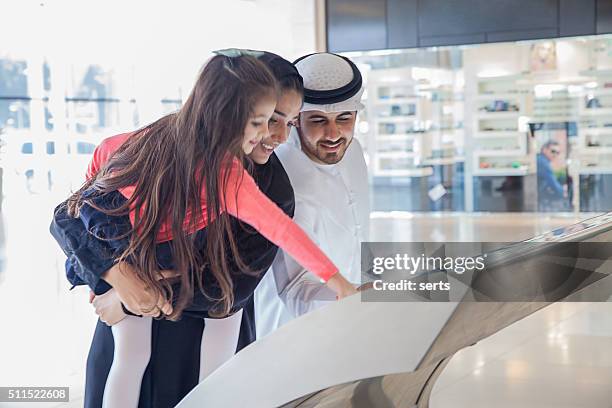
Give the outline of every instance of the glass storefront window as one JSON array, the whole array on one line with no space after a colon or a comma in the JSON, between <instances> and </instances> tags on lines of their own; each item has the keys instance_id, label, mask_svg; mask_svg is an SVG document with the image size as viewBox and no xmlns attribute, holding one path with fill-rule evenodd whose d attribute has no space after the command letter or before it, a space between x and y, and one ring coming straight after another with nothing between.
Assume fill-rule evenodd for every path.
<instances>
[{"instance_id":1,"label":"glass storefront window","mask_svg":"<svg viewBox=\"0 0 612 408\"><path fill-rule=\"evenodd\" d=\"M26 129L30 127L30 100L23 98L25 99L0 99L0 128L13 129Z\"/></svg>"},{"instance_id":2,"label":"glass storefront window","mask_svg":"<svg viewBox=\"0 0 612 408\"><path fill-rule=\"evenodd\" d=\"M79 134L85 134L95 132L99 132L106 128L111 128L116 127L120 124L119 105L119 100L100 100L94 101L79 99L71 99L66 100L67 113L67 117L70 129Z\"/></svg>"},{"instance_id":3,"label":"glass storefront window","mask_svg":"<svg viewBox=\"0 0 612 408\"><path fill-rule=\"evenodd\" d=\"M126 90L131 90L132 84L125 78L125 74L111 68L106 68L96 64L82 66L75 66L71 68L66 100L66 118L69 131L79 134L102 134L113 131L122 127L131 128L138 126L138 119L136 109L136 102Z\"/></svg>"},{"instance_id":4,"label":"glass storefront window","mask_svg":"<svg viewBox=\"0 0 612 408\"><path fill-rule=\"evenodd\" d=\"M139 127L137 103L134 94L134 72L132 68L102 66L98 64L88 64L54 65L54 60L36 58L24 59L4 57L0 59L0 126L2 145L3 182L7 190L28 194L39 194L44 193L59 194L74 190L82 184L86 167L95 146L105 137Z\"/></svg>"},{"instance_id":5,"label":"glass storefront window","mask_svg":"<svg viewBox=\"0 0 612 408\"><path fill-rule=\"evenodd\" d=\"M182 105L182 100L179 98L175 99L169 98L164 98L161 100L162 108L162 114L168 114L176 111L179 110Z\"/></svg>"},{"instance_id":6,"label":"glass storefront window","mask_svg":"<svg viewBox=\"0 0 612 408\"><path fill-rule=\"evenodd\" d=\"M480 45L345 53L365 72L367 91L366 112L361 115L360 138L367 147L374 211L528 211L559 212L612 210L612 35Z\"/></svg>"},{"instance_id":7,"label":"glass storefront window","mask_svg":"<svg viewBox=\"0 0 612 408\"><path fill-rule=\"evenodd\" d=\"M27 72L28 68L26 61L18 61L7 59L0 59L0 129L24 129L30 127L30 100L28 90Z\"/></svg>"}]
</instances>

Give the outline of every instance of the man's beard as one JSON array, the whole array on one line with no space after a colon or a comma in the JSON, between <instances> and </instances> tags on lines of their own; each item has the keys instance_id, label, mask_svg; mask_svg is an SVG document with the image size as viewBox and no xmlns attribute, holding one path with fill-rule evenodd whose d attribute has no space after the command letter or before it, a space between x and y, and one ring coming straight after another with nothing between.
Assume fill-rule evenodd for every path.
<instances>
[{"instance_id":1,"label":"man's beard","mask_svg":"<svg viewBox=\"0 0 612 408\"><path fill-rule=\"evenodd\" d=\"M324 148L320 147L320 141L318 141L313 144L308 141L307 137L304 136L301 128L296 128L301 145L301 149L309 158L309 159L315 162L319 161L319 162L330 165L336 164L342 160L353 139L352 134L349 140L347 137L341 137L342 142L338 151L334 152L327 152Z\"/></svg>"},{"instance_id":2,"label":"man's beard","mask_svg":"<svg viewBox=\"0 0 612 408\"><path fill-rule=\"evenodd\" d=\"M317 142L317 148L313 153L320 161L326 164L336 164L342 160L351 141L347 142L346 138L342 138L342 142L341 142L337 151L333 152L329 152L325 151L325 148L320 148L320 142Z\"/></svg>"}]
</instances>

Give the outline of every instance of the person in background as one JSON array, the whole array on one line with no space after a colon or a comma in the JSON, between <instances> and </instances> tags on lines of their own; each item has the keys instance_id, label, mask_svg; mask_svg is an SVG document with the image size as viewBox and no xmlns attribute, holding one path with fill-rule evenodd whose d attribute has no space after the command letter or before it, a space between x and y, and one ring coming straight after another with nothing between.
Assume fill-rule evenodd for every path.
<instances>
[{"instance_id":1,"label":"person in background","mask_svg":"<svg viewBox=\"0 0 612 408\"><path fill-rule=\"evenodd\" d=\"M556 160L560 153L560 147L559 143L553 140L548 140L541 148L540 153L537 154L537 169L538 191L538 198L539 206L543 210L548 210L561 206L563 200L567 194L564 186L560 183L553 170L552 162Z\"/></svg>"}]
</instances>

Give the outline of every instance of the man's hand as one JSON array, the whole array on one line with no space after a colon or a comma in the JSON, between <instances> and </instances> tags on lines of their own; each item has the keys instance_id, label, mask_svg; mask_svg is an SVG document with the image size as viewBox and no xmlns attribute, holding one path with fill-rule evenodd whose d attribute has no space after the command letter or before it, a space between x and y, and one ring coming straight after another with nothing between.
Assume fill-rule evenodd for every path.
<instances>
[{"instance_id":1,"label":"man's hand","mask_svg":"<svg viewBox=\"0 0 612 408\"><path fill-rule=\"evenodd\" d=\"M93 304L96 314L99 316L100 320L110 326L114 325L124 319L127 315L122 308L120 299L118 297L115 289L112 289L101 295L95 296L91 302Z\"/></svg>"},{"instance_id":2,"label":"man's hand","mask_svg":"<svg viewBox=\"0 0 612 408\"><path fill-rule=\"evenodd\" d=\"M130 312L140 315L157 317L163 313L167 315L172 313L172 306L162 295L152 288L148 287L137 275L134 267L126 262L119 262L101 276L102 278L114 288L119 299Z\"/></svg>"}]
</instances>

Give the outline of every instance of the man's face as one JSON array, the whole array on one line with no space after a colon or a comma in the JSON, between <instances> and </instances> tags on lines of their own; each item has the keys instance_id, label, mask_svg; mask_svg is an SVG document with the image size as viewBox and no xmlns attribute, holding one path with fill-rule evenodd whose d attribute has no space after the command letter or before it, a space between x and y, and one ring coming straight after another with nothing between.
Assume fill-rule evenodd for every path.
<instances>
[{"instance_id":1,"label":"man's face","mask_svg":"<svg viewBox=\"0 0 612 408\"><path fill-rule=\"evenodd\" d=\"M546 158L550 161L554 161L558 157L560 153L559 146L555 145L551 145L551 146L543 148L542 152Z\"/></svg>"},{"instance_id":2,"label":"man's face","mask_svg":"<svg viewBox=\"0 0 612 408\"><path fill-rule=\"evenodd\" d=\"M356 112L354 111L327 113L320 111L305 111L300 114L298 124L298 132L304 153L313 161L322 164L336 164L342 159L353 138L354 127L356 119Z\"/></svg>"}]
</instances>

